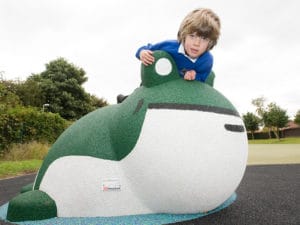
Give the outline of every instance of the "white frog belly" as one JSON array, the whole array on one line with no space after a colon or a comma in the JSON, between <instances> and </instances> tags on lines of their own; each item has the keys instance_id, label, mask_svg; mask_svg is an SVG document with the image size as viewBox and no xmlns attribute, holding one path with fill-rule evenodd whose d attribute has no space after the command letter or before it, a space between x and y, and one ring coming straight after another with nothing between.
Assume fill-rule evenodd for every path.
<instances>
[{"instance_id":1,"label":"white frog belly","mask_svg":"<svg viewBox=\"0 0 300 225\"><path fill-rule=\"evenodd\" d=\"M248 151L247 138L245 132L234 132L226 130L224 124L232 124L243 125L241 118L235 116L198 111L176 110L160 110L148 110L146 116L140 137L133 151L122 163L125 173L130 175L132 186L139 197L152 211L172 213L193 213L209 211L220 205L231 196L239 184L243 176L246 166Z\"/></svg>"},{"instance_id":2,"label":"white frog belly","mask_svg":"<svg viewBox=\"0 0 300 225\"><path fill-rule=\"evenodd\" d=\"M49 167L40 185L40 190L44 191L50 195L56 202L59 217L92 216L115 216L154 213L193 213L209 211L219 206L234 192L241 180L246 166L247 156L247 140L244 133L227 131L223 124L242 124L240 117L198 111L149 109L146 114L140 137L131 153L121 161L106 160L85 156L68 156L57 159Z\"/></svg>"},{"instance_id":3,"label":"white frog belly","mask_svg":"<svg viewBox=\"0 0 300 225\"><path fill-rule=\"evenodd\" d=\"M151 211L141 204L135 193L132 192L132 189L120 166L120 162L100 159L92 157L82 156L67 156L58 159L52 163L45 174L40 186L40 190L44 191L54 199L56 203L58 217L82 217L105 216L126 215L135 214L150 213Z\"/></svg>"}]
</instances>

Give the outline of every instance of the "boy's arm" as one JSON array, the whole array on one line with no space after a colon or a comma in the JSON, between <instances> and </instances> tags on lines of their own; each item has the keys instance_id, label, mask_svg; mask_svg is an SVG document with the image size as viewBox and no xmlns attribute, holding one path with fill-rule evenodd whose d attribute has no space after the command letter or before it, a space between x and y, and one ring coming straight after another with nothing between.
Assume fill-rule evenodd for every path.
<instances>
[{"instance_id":1,"label":"boy's arm","mask_svg":"<svg viewBox=\"0 0 300 225\"><path fill-rule=\"evenodd\" d=\"M151 49L153 45L152 44L148 44L148 45L143 46L138 49L135 55L137 59L140 59L140 54L142 50L153 50Z\"/></svg>"},{"instance_id":2,"label":"boy's arm","mask_svg":"<svg viewBox=\"0 0 300 225\"><path fill-rule=\"evenodd\" d=\"M146 66L153 64L154 60L155 60L152 54L153 54L153 51L158 50L162 49L161 48L162 43L165 43L163 42L152 45L152 44L149 43L148 45L143 46L138 49L135 55L136 57L137 58Z\"/></svg>"},{"instance_id":3,"label":"boy's arm","mask_svg":"<svg viewBox=\"0 0 300 225\"><path fill-rule=\"evenodd\" d=\"M153 57L153 52L150 50L144 50L144 49L140 51L140 61L146 66L153 64L153 63L155 60L154 55Z\"/></svg>"},{"instance_id":4,"label":"boy's arm","mask_svg":"<svg viewBox=\"0 0 300 225\"><path fill-rule=\"evenodd\" d=\"M171 45L173 41L164 41L154 44L150 44L150 43L146 45L141 47L137 50L136 55L135 53L136 58L140 59L140 54L142 50L149 50L153 51L158 50L165 50L166 46L170 45L171 42Z\"/></svg>"}]
</instances>

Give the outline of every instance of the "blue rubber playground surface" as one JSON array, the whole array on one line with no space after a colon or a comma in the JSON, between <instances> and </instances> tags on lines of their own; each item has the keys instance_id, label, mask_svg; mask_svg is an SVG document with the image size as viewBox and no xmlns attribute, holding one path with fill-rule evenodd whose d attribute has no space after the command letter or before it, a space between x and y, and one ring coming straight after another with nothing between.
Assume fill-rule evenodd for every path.
<instances>
[{"instance_id":1,"label":"blue rubber playground surface","mask_svg":"<svg viewBox=\"0 0 300 225\"><path fill-rule=\"evenodd\" d=\"M158 225L162 224L185 225L233 225L237 224L242 225L300 225L300 205L299 201L300 191L300 164L291 164L289 165L248 166L244 177L237 191L237 199L234 195L224 205L222 210L217 209L215 213L178 215L166 214L157 214L134 216L128 216L104 218L56 218L48 220L20 222L16 223L11 223L5 220L7 208L6 202L18 194L20 188L34 180L34 175L8 179L0 180L0 225L20 224L41 225L110 225L136 225Z\"/></svg>"},{"instance_id":2,"label":"blue rubber playground surface","mask_svg":"<svg viewBox=\"0 0 300 225\"><path fill-rule=\"evenodd\" d=\"M42 225L46 224L57 225L66 225L70 224L75 225L97 225L101 224L110 225L154 225L172 223L189 220L202 217L213 213L221 210L227 207L231 204L236 200L236 194L233 194L224 204L216 209L206 213L190 214L158 214L136 215L129 216L111 217L93 217L87 218L89 217L75 218L55 218L44 220L39 221L35 221L15 222L15 224L26 225ZM5 221L6 215L8 205L7 203L0 207L0 218Z\"/></svg>"},{"instance_id":3,"label":"blue rubber playground surface","mask_svg":"<svg viewBox=\"0 0 300 225\"><path fill-rule=\"evenodd\" d=\"M235 192L232 196L219 207L213 210L206 213L188 214L156 214L134 215L130 216L108 217L92 217L70 218L54 218L45 220L37 221L14 222L15 224L26 225L42 225L46 224L57 225L66 225L70 224L75 225L97 225L101 224L110 225L152 225L165 224L179 222L193 219L203 217L221 210L227 207L231 204L236 200L236 195ZM0 207L0 219L6 220L6 218L8 203L7 203Z\"/></svg>"}]
</instances>

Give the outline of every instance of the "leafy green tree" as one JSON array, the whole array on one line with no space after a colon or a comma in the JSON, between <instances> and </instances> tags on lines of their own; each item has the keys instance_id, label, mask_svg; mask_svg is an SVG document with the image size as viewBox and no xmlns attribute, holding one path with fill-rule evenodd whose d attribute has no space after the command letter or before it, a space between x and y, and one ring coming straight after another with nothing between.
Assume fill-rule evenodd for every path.
<instances>
[{"instance_id":1,"label":"leafy green tree","mask_svg":"<svg viewBox=\"0 0 300 225\"><path fill-rule=\"evenodd\" d=\"M294 122L299 125L300 125L300 110L298 110L295 116Z\"/></svg>"},{"instance_id":2,"label":"leafy green tree","mask_svg":"<svg viewBox=\"0 0 300 225\"><path fill-rule=\"evenodd\" d=\"M93 97L89 94L85 92L84 88L82 86L87 80L86 74L84 70L68 62L63 58L59 58L46 64L46 70L39 74L34 74L29 78L28 82L35 82L35 86L41 93L39 100L43 102L38 102L40 108L47 103L49 111L54 113L58 113L64 118L69 120L78 119L89 112L93 110L100 105L101 107L107 104L104 100L102 102L94 96ZM35 97L30 98L35 100Z\"/></svg>"},{"instance_id":3,"label":"leafy green tree","mask_svg":"<svg viewBox=\"0 0 300 225\"><path fill-rule=\"evenodd\" d=\"M89 95L90 99L90 103L93 111L94 109L95 111L95 109L103 107L108 105L107 101L94 95Z\"/></svg>"},{"instance_id":4,"label":"leafy green tree","mask_svg":"<svg viewBox=\"0 0 300 225\"><path fill-rule=\"evenodd\" d=\"M0 80L0 159L5 151L8 151L9 146L13 143L26 142L32 140L53 142L67 126L67 122L60 115L51 113L44 113L39 108L27 106L23 107L21 99L16 93L21 94L23 90L25 95L31 95L28 93L36 90L33 86L32 90L29 83L27 87L30 89L27 92L23 82Z\"/></svg>"},{"instance_id":5,"label":"leafy green tree","mask_svg":"<svg viewBox=\"0 0 300 225\"><path fill-rule=\"evenodd\" d=\"M263 118L265 125L266 126L272 129L274 128L275 129L274 133L278 139L280 139L279 130L285 126L288 122L289 117L288 116L286 110L281 109L276 103L270 103L267 108L267 111L263 114Z\"/></svg>"},{"instance_id":6,"label":"leafy green tree","mask_svg":"<svg viewBox=\"0 0 300 225\"><path fill-rule=\"evenodd\" d=\"M19 97L14 93L15 87L12 81L8 81L0 80L0 112L3 113L8 109L11 108L15 107L21 104Z\"/></svg>"},{"instance_id":7,"label":"leafy green tree","mask_svg":"<svg viewBox=\"0 0 300 225\"><path fill-rule=\"evenodd\" d=\"M260 118L258 117L254 114L250 112L246 112L248 113L245 115L243 115L243 120L245 124L246 128L246 130L251 132L252 139L254 139L254 132L259 129Z\"/></svg>"},{"instance_id":8,"label":"leafy green tree","mask_svg":"<svg viewBox=\"0 0 300 225\"><path fill-rule=\"evenodd\" d=\"M39 108L44 104L45 100L42 94L42 90L41 87L38 82L30 78L29 78L24 82L19 82L17 83L16 94L18 95L24 106L34 106Z\"/></svg>"}]
</instances>

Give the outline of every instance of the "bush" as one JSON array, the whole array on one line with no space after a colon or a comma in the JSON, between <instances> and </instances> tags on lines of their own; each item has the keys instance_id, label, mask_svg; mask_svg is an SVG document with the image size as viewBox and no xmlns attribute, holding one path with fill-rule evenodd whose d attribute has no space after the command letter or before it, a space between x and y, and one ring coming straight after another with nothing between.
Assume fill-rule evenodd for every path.
<instances>
[{"instance_id":1,"label":"bush","mask_svg":"<svg viewBox=\"0 0 300 225\"><path fill-rule=\"evenodd\" d=\"M34 108L28 107L18 107L7 110L7 112L0 115L0 156L3 155L4 151L8 149L8 146L14 143L26 143L35 140L35 141L53 143L57 138L65 129L67 126L67 122L57 114L49 113L42 112Z\"/></svg>"}]
</instances>

